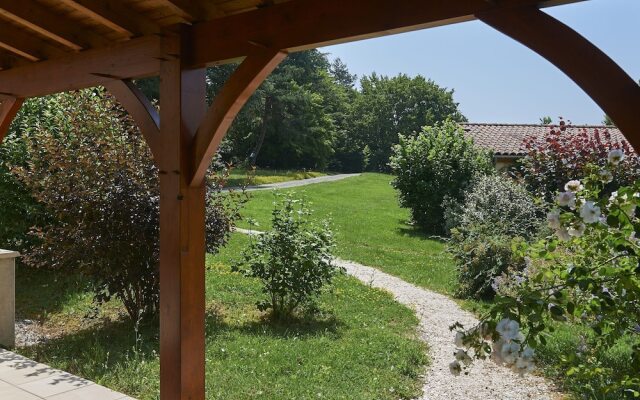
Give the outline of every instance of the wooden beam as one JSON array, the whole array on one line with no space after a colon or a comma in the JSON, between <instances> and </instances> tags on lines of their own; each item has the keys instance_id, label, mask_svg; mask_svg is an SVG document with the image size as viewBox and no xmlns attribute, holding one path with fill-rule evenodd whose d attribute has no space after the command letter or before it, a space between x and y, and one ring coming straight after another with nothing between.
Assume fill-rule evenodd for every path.
<instances>
[{"instance_id":1,"label":"wooden beam","mask_svg":"<svg viewBox=\"0 0 640 400\"><path fill-rule=\"evenodd\" d=\"M121 104L131 116L140 130L154 157L160 154L160 117L156 108L135 84L129 80L112 80L103 85Z\"/></svg>"},{"instance_id":2,"label":"wooden beam","mask_svg":"<svg viewBox=\"0 0 640 400\"><path fill-rule=\"evenodd\" d=\"M6 23L0 23L0 47L10 51L15 54L28 60L33 62L42 60L53 57L58 57L67 53L65 51L48 43L34 35L26 32L16 27Z\"/></svg>"},{"instance_id":3,"label":"wooden beam","mask_svg":"<svg viewBox=\"0 0 640 400\"><path fill-rule=\"evenodd\" d=\"M85 49L92 46L100 46L108 44L107 40L89 30L82 29L77 22L60 15L55 15L47 11L42 5L37 3L33 0L0 0L0 15L37 33L61 44L73 50L78 50Z\"/></svg>"},{"instance_id":4,"label":"wooden beam","mask_svg":"<svg viewBox=\"0 0 640 400\"><path fill-rule=\"evenodd\" d=\"M20 98L8 98L4 97L0 104L0 145L7 134L9 130L11 123L15 117L24 101L24 99Z\"/></svg>"},{"instance_id":5,"label":"wooden beam","mask_svg":"<svg viewBox=\"0 0 640 400\"><path fill-rule=\"evenodd\" d=\"M191 22L198 21L205 21L215 17L223 16L218 11L215 5L209 1L205 0L204 1L182 0L162 0L163 3L171 8L175 12Z\"/></svg>"},{"instance_id":6,"label":"wooden beam","mask_svg":"<svg viewBox=\"0 0 640 400\"><path fill-rule=\"evenodd\" d=\"M241 63L224 85L207 112L205 117L199 127L192 146L192 160L190 186L201 186L212 158L215 153L237 114L259 86L280 63L288 53L278 50L255 48L251 54Z\"/></svg>"},{"instance_id":7,"label":"wooden beam","mask_svg":"<svg viewBox=\"0 0 640 400\"><path fill-rule=\"evenodd\" d=\"M249 12L194 25L189 31L192 46L184 61L186 68L195 68L236 59L241 59L251 52L257 44L281 43L283 47L275 46L264 46L271 48L281 48L289 51L309 48L331 42L353 40L471 19L476 11L495 9L495 3L482 0L433 0L426 3L422 0L404 0L400 8L397 2L389 0L293 0L288 2ZM40 96L68 90L100 85L109 80L107 76L111 75L113 79L134 79L159 74L159 37L148 36L98 49L89 50L52 60L0 72L0 92L13 93L22 97ZM503 0L499 4L539 4L534 0ZM565 3L581 0L558 0ZM318 5L319 9L315 10L310 7ZM384 17L389 10L389 18Z\"/></svg>"},{"instance_id":8,"label":"wooden beam","mask_svg":"<svg viewBox=\"0 0 640 400\"><path fill-rule=\"evenodd\" d=\"M479 19L508 36L520 42L545 58L561 70L588 94L616 124L635 149L640 149L640 86L629 75L601 50L575 31L561 22L534 7L522 7L477 14Z\"/></svg>"},{"instance_id":9,"label":"wooden beam","mask_svg":"<svg viewBox=\"0 0 640 400\"><path fill-rule=\"evenodd\" d=\"M153 22L140 14L136 13L131 7L124 3L112 0L61 0L65 3L98 22L117 32L129 37L158 33L160 28Z\"/></svg>"},{"instance_id":10,"label":"wooden beam","mask_svg":"<svg viewBox=\"0 0 640 400\"><path fill-rule=\"evenodd\" d=\"M35 97L65 91L101 85L111 80L144 77L158 74L160 66L160 36L153 35L127 41L98 49L89 50L42 62L6 70L0 72L0 93L8 94L17 97Z\"/></svg>"},{"instance_id":11,"label":"wooden beam","mask_svg":"<svg viewBox=\"0 0 640 400\"><path fill-rule=\"evenodd\" d=\"M476 0L404 0L400 2L387 0L293 0L272 6L194 25L190 30L190 43L194 44L187 63L193 66L201 66L220 61L236 60L250 53L253 44L257 43L269 48L297 51L332 44L381 36L475 19L474 14L495 9L524 5L544 6L575 2L581 0L558 0L551 3L538 0L504 0L498 1Z\"/></svg>"},{"instance_id":12,"label":"wooden beam","mask_svg":"<svg viewBox=\"0 0 640 400\"><path fill-rule=\"evenodd\" d=\"M189 186L187 171L191 156L189 145L206 110L206 92L205 69L185 70L180 59L181 39L168 34L163 40L164 59L161 64L160 81L161 122L160 126L161 140L160 152L155 157L160 170L160 380L162 400L204 400L205 388L205 185Z\"/></svg>"}]
</instances>

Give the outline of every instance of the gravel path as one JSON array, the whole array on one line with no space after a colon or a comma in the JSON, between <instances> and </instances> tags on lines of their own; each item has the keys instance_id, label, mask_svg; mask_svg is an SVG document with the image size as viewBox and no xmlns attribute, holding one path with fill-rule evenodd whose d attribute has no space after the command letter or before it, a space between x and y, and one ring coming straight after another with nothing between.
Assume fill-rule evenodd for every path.
<instances>
[{"instance_id":1,"label":"gravel path","mask_svg":"<svg viewBox=\"0 0 640 400\"><path fill-rule=\"evenodd\" d=\"M531 375L519 376L508 369L497 365L490 361L475 361L468 375L453 376L449 371L448 365L453 359L454 346L453 342L454 334L448 328L457 321L467 326L473 326L478 322L472 314L463 310L449 297L415 286L403 280L370 267L336 258L335 262L353 276L370 286L383 289L392 293L397 301L415 310L420 322L419 331L420 339L429 345L430 366L425 374L425 384L423 388L423 394L418 400L559 400L563 396L544 378ZM247 234L258 234L262 232L237 228L237 232Z\"/></svg>"},{"instance_id":2,"label":"gravel path","mask_svg":"<svg viewBox=\"0 0 640 400\"><path fill-rule=\"evenodd\" d=\"M360 175L358 172L354 174L345 174L329 175L312 178L297 180L275 183L251 186L246 187L246 191L254 191L274 189L283 189L319 183L323 183L336 181ZM224 190L239 189L237 188L227 188Z\"/></svg>"}]
</instances>

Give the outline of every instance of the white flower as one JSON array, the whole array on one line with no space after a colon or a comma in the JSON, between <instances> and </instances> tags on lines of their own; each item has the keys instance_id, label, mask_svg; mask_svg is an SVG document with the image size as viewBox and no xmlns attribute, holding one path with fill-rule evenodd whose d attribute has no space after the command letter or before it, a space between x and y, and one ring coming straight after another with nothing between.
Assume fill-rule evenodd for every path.
<instances>
[{"instance_id":1,"label":"white flower","mask_svg":"<svg viewBox=\"0 0 640 400\"><path fill-rule=\"evenodd\" d=\"M449 366L450 372L455 376L459 376L461 372L462 369L460 364L458 361L454 361L449 364Z\"/></svg>"},{"instance_id":2,"label":"white flower","mask_svg":"<svg viewBox=\"0 0 640 400\"><path fill-rule=\"evenodd\" d=\"M519 338L519 331L520 327L518 322L516 321L505 318L500 321L496 326L496 330L506 342L515 339Z\"/></svg>"},{"instance_id":3,"label":"white flower","mask_svg":"<svg viewBox=\"0 0 640 400\"><path fill-rule=\"evenodd\" d=\"M464 334L461 332L456 332L455 338L454 341L455 346L459 347L463 347L464 345Z\"/></svg>"},{"instance_id":4,"label":"white flower","mask_svg":"<svg viewBox=\"0 0 640 400\"><path fill-rule=\"evenodd\" d=\"M580 207L580 216L585 223L593 223L598 222L601 214L601 210L599 206L595 205L594 201L587 201Z\"/></svg>"},{"instance_id":5,"label":"white flower","mask_svg":"<svg viewBox=\"0 0 640 400\"><path fill-rule=\"evenodd\" d=\"M616 165L620 163L624 158L624 153L622 149L614 149L609 152L608 156L608 160L612 165Z\"/></svg>"},{"instance_id":6,"label":"white flower","mask_svg":"<svg viewBox=\"0 0 640 400\"><path fill-rule=\"evenodd\" d=\"M462 363L467 366L471 364L472 360L465 350L459 349L455 352L455 357L457 361Z\"/></svg>"},{"instance_id":7,"label":"white flower","mask_svg":"<svg viewBox=\"0 0 640 400\"><path fill-rule=\"evenodd\" d=\"M560 227L560 211L559 209L555 209L550 211L547 215L547 221L550 228L555 229L559 229Z\"/></svg>"},{"instance_id":8,"label":"white flower","mask_svg":"<svg viewBox=\"0 0 640 400\"><path fill-rule=\"evenodd\" d=\"M516 362L516 360L519 354L520 348L520 344L513 342L504 343L501 349L501 357L505 364L510 365Z\"/></svg>"},{"instance_id":9,"label":"white flower","mask_svg":"<svg viewBox=\"0 0 640 400\"><path fill-rule=\"evenodd\" d=\"M573 209L575 206L575 202L576 200L574 192L567 191L565 192L561 192L557 195L556 199L557 203L561 206L568 206Z\"/></svg>"},{"instance_id":10,"label":"white flower","mask_svg":"<svg viewBox=\"0 0 640 400\"><path fill-rule=\"evenodd\" d=\"M556 234L560 240L565 241L569 241L571 238L571 236L566 228L560 228L556 230Z\"/></svg>"},{"instance_id":11,"label":"white flower","mask_svg":"<svg viewBox=\"0 0 640 400\"><path fill-rule=\"evenodd\" d=\"M570 236L579 237L580 237L584 234L586 227L586 225L582 223L574 223L567 231Z\"/></svg>"},{"instance_id":12,"label":"white flower","mask_svg":"<svg viewBox=\"0 0 640 400\"><path fill-rule=\"evenodd\" d=\"M609 183L613 180L613 176L611 172L608 170L603 170L599 172L599 175L600 177L604 183Z\"/></svg>"},{"instance_id":13,"label":"white flower","mask_svg":"<svg viewBox=\"0 0 640 400\"><path fill-rule=\"evenodd\" d=\"M564 187L566 191L577 192L583 189L584 187L579 180L570 180L570 181L566 183Z\"/></svg>"},{"instance_id":14,"label":"white flower","mask_svg":"<svg viewBox=\"0 0 640 400\"><path fill-rule=\"evenodd\" d=\"M533 356L534 358L535 353L534 349L528 346L526 346L523 350L521 354L521 358L528 361L533 361Z\"/></svg>"}]
</instances>

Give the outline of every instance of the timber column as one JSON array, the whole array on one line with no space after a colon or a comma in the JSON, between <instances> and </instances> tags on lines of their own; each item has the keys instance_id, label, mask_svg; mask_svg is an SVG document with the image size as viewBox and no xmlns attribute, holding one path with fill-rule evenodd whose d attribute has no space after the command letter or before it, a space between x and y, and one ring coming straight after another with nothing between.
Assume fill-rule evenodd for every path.
<instances>
[{"instance_id":1,"label":"timber column","mask_svg":"<svg viewBox=\"0 0 640 400\"><path fill-rule=\"evenodd\" d=\"M205 187L204 181L195 187L189 186L192 161L190 147L199 124L206 110L206 98L205 69L185 70L182 60L186 51L183 35L180 31L164 34L162 41L162 59L160 69L160 139L156 159L160 172L160 374L161 400L204 400L205 382Z\"/></svg>"}]
</instances>

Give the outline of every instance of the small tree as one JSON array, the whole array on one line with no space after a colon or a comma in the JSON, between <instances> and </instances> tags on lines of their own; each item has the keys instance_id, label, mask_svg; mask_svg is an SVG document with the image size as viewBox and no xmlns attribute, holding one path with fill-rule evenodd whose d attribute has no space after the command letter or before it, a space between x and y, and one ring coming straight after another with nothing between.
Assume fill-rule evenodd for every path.
<instances>
[{"instance_id":1,"label":"small tree","mask_svg":"<svg viewBox=\"0 0 640 400\"><path fill-rule=\"evenodd\" d=\"M24 260L32 266L79 271L89 277L94 289L96 302L102 303L114 297L122 301L129 315L134 319L155 314L158 309L159 292L158 271L159 249L159 204L158 173L145 142L130 118L111 96L99 89L56 95L47 106L52 117L51 125L40 127L22 137L26 147L26 162L12 166L12 172L50 216L52 223L35 227L32 233L39 238L38 244L25 255ZM238 208L245 199L232 193L231 197L220 195L220 179L215 177L209 181L210 195L207 208L207 243L209 251L214 251L226 241L235 220L239 217Z\"/></svg>"},{"instance_id":2,"label":"small tree","mask_svg":"<svg viewBox=\"0 0 640 400\"><path fill-rule=\"evenodd\" d=\"M258 308L262 311L270 308L275 319L291 317L299 306L306 304L319 294L324 286L330 283L340 269L332 263L332 251L335 246L332 233L326 220L318 224L310 220L311 212L302 200L296 200L289 194L281 202L277 203L272 213L272 230L258 236L243 253L243 258L233 266L234 271L239 271L245 276L259 278L263 284L263 291L269 298L258 303Z\"/></svg>"},{"instance_id":3,"label":"small tree","mask_svg":"<svg viewBox=\"0 0 640 400\"><path fill-rule=\"evenodd\" d=\"M399 144L393 147L393 153L389 163L395 176L392 184L399 192L401 206L410 208L413 221L428 232L440 234L445 232L444 200L462 202L464 195L464 191L476 176L493 172L492 161L489 153L474 147L472 140L465 137L461 128L454 121L448 120L443 123L428 127L424 127L422 132L415 137L399 136Z\"/></svg>"},{"instance_id":4,"label":"small tree","mask_svg":"<svg viewBox=\"0 0 640 400\"><path fill-rule=\"evenodd\" d=\"M557 191L562 189L565 182L585 176L587 165L594 164L602 167L606 166L607 155L611 149L621 149L627 156L620 166L613 172L613 181L609 186L628 185L640 178L640 160L626 140L612 137L611 133L606 129L573 127L561 120L559 125L550 127L549 131L542 137L528 137L523 144L528 154L521 161L521 174L529 190L549 202L553 201L553 197Z\"/></svg>"}]
</instances>

